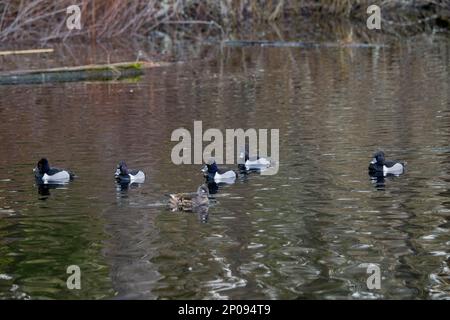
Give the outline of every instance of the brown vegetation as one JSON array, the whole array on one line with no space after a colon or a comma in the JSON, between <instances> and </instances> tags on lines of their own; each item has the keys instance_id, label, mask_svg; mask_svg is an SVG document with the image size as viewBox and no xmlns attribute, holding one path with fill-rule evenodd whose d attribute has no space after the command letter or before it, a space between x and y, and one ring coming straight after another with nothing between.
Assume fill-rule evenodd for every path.
<instances>
[{"instance_id":1,"label":"brown vegetation","mask_svg":"<svg viewBox=\"0 0 450 320\"><path fill-rule=\"evenodd\" d=\"M104 39L118 37L127 37L140 38L149 36L153 33L175 28L190 31L194 34L211 35L219 36L237 31L241 32L253 25L270 23L276 20L288 20L299 16L318 17L338 17L364 21L367 17L366 9L371 4L378 4L382 9L384 32L393 29L407 29L413 32L419 32L435 28L450 29L450 0L393 0L389 1L373 0L213 0L64 0L57 1L43 0L0 0L0 41L35 41L64 40L70 37L81 37L95 39ZM68 30L66 26L67 7L77 3L81 9L81 30Z\"/></svg>"}]
</instances>

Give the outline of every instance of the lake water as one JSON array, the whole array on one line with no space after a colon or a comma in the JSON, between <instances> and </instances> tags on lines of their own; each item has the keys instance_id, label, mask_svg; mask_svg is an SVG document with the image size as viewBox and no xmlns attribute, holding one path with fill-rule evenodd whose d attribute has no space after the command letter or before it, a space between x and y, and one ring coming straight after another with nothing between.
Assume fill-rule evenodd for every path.
<instances>
[{"instance_id":1,"label":"lake water","mask_svg":"<svg viewBox=\"0 0 450 320\"><path fill-rule=\"evenodd\" d=\"M9 86L0 88L0 298L123 299L450 299L450 42L444 41L406 43L380 48L223 48L207 58L148 70L141 79L127 81ZM207 219L195 213L173 213L167 207L167 192L194 192L203 181L199 165L173 165L170 156L175 143L170 141L172 131L183 126L192 131L194 119L203 121L203 128L255 128L280 129L280 171L274 176L251 175L239 178L234 185L221 186L212 197ZM31 170L44 155L54 166L72 169L78 177L71 183L55 189L37 188ZM409 170L401 176L373 182L367 174L368 163L376 149L383 149L389 158L407 161ZM145 184L124 190L116 187L113 176L117 162L124 159L130 167L143 169L147 175ZM367 263L381 267L381 289L367 289ZM77 264L81 269L81 290L68 290L66 268Z\"/></svg>"}]
</instances>

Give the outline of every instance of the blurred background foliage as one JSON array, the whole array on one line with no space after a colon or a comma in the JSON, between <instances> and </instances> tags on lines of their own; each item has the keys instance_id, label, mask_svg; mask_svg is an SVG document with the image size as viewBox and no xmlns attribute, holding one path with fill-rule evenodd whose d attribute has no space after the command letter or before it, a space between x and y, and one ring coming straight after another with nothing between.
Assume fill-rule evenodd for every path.
<instances>
[{"instance_id":1,"label":"blurred background foliage","mask_svg":"<svg viewBox=\"0 0 450 320\"><path fill-rule=\"evenodd\" d=\"M308 21L308 25L321 32L340 32L340 28L334 26L340 22L365 25L368 6L375 4L380 6L382 17L382 33L387 34L405 36L426 32L447 32L450 28L450 0L392 0L388 1L374 0L198 0L78 0L51 1L47 0L0 0L0 42L37 41L41 42L66 40L70 38L85 38L98 40L116 38L147 38L156 34L163 36L175 31L181 33L183 38L241 38L258 30L260 36L273 24L287 26L295 25L299 20ZM75 4L81 7L81 30L70 30L66 27L67 7ZM349 32L346 27L345 33Z\"/></svg>"}]
</instances>

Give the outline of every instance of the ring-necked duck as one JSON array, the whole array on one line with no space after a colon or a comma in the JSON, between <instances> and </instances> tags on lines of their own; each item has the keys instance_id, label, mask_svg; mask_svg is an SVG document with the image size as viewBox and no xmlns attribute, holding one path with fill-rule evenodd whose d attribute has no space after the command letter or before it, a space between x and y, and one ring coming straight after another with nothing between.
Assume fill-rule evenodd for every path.
<instances>
[{"instance_id":1,"label":"ring-necked duck","mask_svg":"<svg viewBox=\"0 0 450 320\"><path fill-rule=\"evenodd\" d=\"M214 159L209 159L207 163L205 165L201 170L206 178L209 180L213 180L216 182L231 182L235 180L237 176L236 172L232 170L224 171L219 169Z\"/></svg>"},{"instance_id":2,"label":"ring-necked duck","mask_svg":"<svg viewBox=\"0 0 450 320\"><path fill-rule=\"evenodd\" d=\"M405 169L405 162L393 161L385 160L385 155L383 151L377 151L374 155L372 160L369 165L368 169L370 174L381 173L385 175L390 174L398 175L403 173Z\"/></svg>"},{"instance_id":3,"label":"ring-necked duck","mask_svg":"<svg viewBox=\"0 0 450 320\"><path fill-rule=\"evenodd\" d=\"M45 158L41 158L33 170L36 179L38 183L51 184L62 184L68 182L74 178L74 174L68 170L55 168L50 167L48 160Z\"/></svg>"},{"instance_id":4,"label":"ring-necked duck","mask_svg":"<svg viewBox=\"0 0 450 320\"><path fill-rule=\"evenodd\" d=\"M145 175L143 171L139 170L133 170L129 169L124 161L121 161L118 165L115 174L115 179L120 183L143 183L145 180Z\"/></svg>"},{"instance_id":5,"label":"ring-necked duck","mask_svg":"<svg viewBox=\"0 0 450 320\"><path fill-rule=\"evenodd\" d=\"M250 159L249 155L247 151L241 151L239 156L241 164L240 162L237 167L241 170L260 170L268 168L271 164L270 160L263 158L258 157Z\"/></svg>"}]
</instances>

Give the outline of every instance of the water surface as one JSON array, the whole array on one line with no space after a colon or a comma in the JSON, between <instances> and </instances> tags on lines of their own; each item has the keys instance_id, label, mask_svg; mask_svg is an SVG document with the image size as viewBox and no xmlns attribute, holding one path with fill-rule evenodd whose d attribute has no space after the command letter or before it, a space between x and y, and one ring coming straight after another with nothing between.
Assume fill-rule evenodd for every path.
<instances>
[{"instance_id":1,"label":"water surface","mask_svg":"<svg viewBox=\"0 0 450 320\"><path fill-rule=\"evenodd\" d=\"M0 298L120 299L352 299L450 299L449 260L450 170L450 44L445 41L420 45L401 44L383 48L224 48L212 58L148 70L140 81L47 84L0 87ZM173 129L184 127L193 130L193 120L203 120L203 128L263 128L280 130L280 170L276 176L252 175L238 179L233 186L220 186L205 222L195 213L172 213L166 208L167 193L195 191L203 181L199 165L173 166L170 156L174 143L169 140ZM40 189L35 184L31 170L41 156L47 156L54 165L71 169L79 176L74 182L56 189ZM372 182L366 171L373 151L382 148L389 157L408 161L408 172L402 176ZM127 190L118 189L112 177L117 161L126 159L130 167L143 169L147 175L146 183ZM66 267L77 264L82 270L82 290L67 290ZM366 285L368 263L379 264L382 275L381 290L369 290Z\"/></svg>"}]
</instances>

